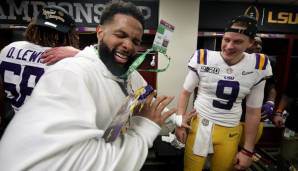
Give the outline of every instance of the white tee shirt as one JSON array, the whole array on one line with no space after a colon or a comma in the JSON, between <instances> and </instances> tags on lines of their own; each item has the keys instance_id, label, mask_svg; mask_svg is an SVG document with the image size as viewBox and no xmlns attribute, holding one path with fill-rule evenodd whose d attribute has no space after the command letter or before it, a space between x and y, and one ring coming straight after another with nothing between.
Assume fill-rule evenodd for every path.
<instances>
[{"instance_id":1,"label":"white tee shirt","mask_svg":"<svg viewBox=\"0 0 298 171\"><path fill-rule=\"evenodd\" d=\"M50 47L44 47L25 41L18 41L10 44L5 47L1 50L0 57L0 74L3 78L5 90L8 99L10 99L11 104L15 111L18 111L19 109L25 102L31 94L33 89L40 78L43 74L44 70L47 66L45 64L41 63L40 58L44 51Z\"/></svg>"},{"instance_id":2,"label":"white tee shirt","mask_svg":"<svg viewBox=\"0 0 298 171\"><path fill-rule=\"evenodd\" d=\"M265 84L260 84L263 80L272 75L272 70L268 58L263 54L252 54L244 53L244 57L241 61L234 65L230 66L225 62L218 51L212 51L204 49L197 50L190 60L189 64L189 68L197 74L198 84L198 93L194 105L200 115L220 125L230 127L238 125L242 111L241 102L248 94L247 105L256 108L261 107L263 98L263 92L257 94L258 91L252 91L260 86L262 89ZM254 95L250 93L255 93ZM255 99L248 99L253 98Z\"/></svg>"}]
</instances>

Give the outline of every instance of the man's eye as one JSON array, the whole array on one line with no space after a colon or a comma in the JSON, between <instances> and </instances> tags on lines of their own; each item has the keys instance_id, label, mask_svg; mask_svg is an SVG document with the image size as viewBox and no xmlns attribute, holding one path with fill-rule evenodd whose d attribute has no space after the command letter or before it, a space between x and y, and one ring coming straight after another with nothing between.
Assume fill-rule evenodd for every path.
<instances>
[{"instance_id":1,"label":"man's eye","mask_svg":"<svg viewBox=\"0 0 298 171\"><path fill-rule=\"evenodd\" d=\"M241 44L243 42L241 41L235 41L235 44Z\"/></svg>"},{"instance_id":2,"label":"man's eye","mask_svg":"<svg viewBox=\"0 0 298 171\"><path fill-rule=\"evenodd\" d=\"M124 38L125 36L125 35L121 33L119 33L115 34L115 35L120 38Z\"/></svg>"}]
</instances>

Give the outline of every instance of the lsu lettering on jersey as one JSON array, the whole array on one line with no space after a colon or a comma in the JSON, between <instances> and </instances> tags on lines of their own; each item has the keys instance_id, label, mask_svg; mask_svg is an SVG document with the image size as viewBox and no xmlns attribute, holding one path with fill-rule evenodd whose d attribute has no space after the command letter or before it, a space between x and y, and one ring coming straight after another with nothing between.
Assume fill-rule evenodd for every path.
<instances>
[{"instance_id":1,"label":"lsu lettering on jersey","mask_svg":"<svg viewBox=\"0 0 298 171\"><path fill-rule=\"evenodd\" d=\"M194 104L195 108L200 115L210 120L219 125L229 127L238 126L242 111L241 103L245 96L247 96L255 86L268 77L272 76L272 71L268 57L263 54L252 54L244 53L243 59L235 65L228 65L224 60L219 51L213 51L204 49L200 49L191 57L188 67L197 74L199 81L197 97ZM259 107L263 104L259 104L251 107ZM264 96L260 96L261 99Z\"/></svg>"},{"instance_id":2,"label":"lsu lettering on jersey","mask_svg":"<svg viewBox=\"0 0 298 171\"><path fill-rule=\"evenodd\" d=\"M15 111L18 111L20 107L21 107L31 94L36 84L44 72L44 70L47 66L41 63L40 58L43 53L49 47L44 47L25 41L18 41L10 44L5 47L1 50L0 57L0 74L2 77L4 82L4 86L7 98L9 99Z\"/></svg>"}]
</instances>

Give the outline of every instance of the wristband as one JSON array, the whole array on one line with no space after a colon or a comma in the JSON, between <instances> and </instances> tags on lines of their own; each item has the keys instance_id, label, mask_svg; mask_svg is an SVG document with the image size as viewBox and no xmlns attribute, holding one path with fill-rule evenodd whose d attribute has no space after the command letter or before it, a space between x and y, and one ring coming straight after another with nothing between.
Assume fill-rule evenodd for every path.
<instances>
[{"instance_id":1,"label":"wristband","mask_svg":"<svg viewBox=\"0 0 298 171\"><path fill-rule=\"evenodd\" d=\"M242 147L240 152L251 158L253 157L254 153L255 152L252 152Z\"/></svg>"},{"instance_id":2,"label":"wristband","mask_svg":"<svg viewBox=\"0 0 298 171\"><path fill-rule=\"evenodd\" d=\"M269 103L275 105L274 101L269 100L264 103Z\"/></svg>"},{"instance_id":3,"label":"wristband","mask_svg":"<svg viewBox=\"0 0 298 171\"><path fill-rule=\"evenodd\" d=\"M251 154L246 152L242 150L240 152L245 155L251 158L254 156L252 155Z\"/></svg>"},{"instance_id":4,"label":"wristband","mask_svg":"<svg viewBox=\"0 0 298 171\"><path fill-rule=\"evenodd\" d=\"M174 117L174 121L175 123L174 124L179 127L183 126L182 125L183 120L183 116L178 114L177 116L177 113Z\"/></svg>"}]
</instances>

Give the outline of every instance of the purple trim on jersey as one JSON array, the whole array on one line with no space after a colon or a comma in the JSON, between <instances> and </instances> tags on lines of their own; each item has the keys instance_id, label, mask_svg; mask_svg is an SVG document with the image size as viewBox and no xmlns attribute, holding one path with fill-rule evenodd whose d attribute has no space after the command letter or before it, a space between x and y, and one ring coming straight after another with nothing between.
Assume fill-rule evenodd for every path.
<instances>
[{"instance_id":1,"label":"purple trim on jersey","mask_svg":"<svg viewBox=\"0 0 298 171\"><path fill-rule=\"evenodd\" d=\"M268 58L269 57L265 56L264 55L265 59L264 66L263 64L262 70L265 70L268 62Z\"/></svg>"},{"instance_id":2,"label":"purple trim on jersey","mask_svg":"<svg viewBox=\"0 0 298 171\"><path fill-rule=\"evenodd\" d=\"M201 49L197 50L197 64L200 64L200 50Z\"/></svg>"},{"instance_id":3,"label":"purple trim on jersey","mask_svg":"<svg viewBox=\"0 0 298 171\"><path fill-rule=\"evenodd\" d=\"M255 69L259 69L260 61L260 54L258 53L256 53L256 62Z\"/></svg>"}]
</instances>

